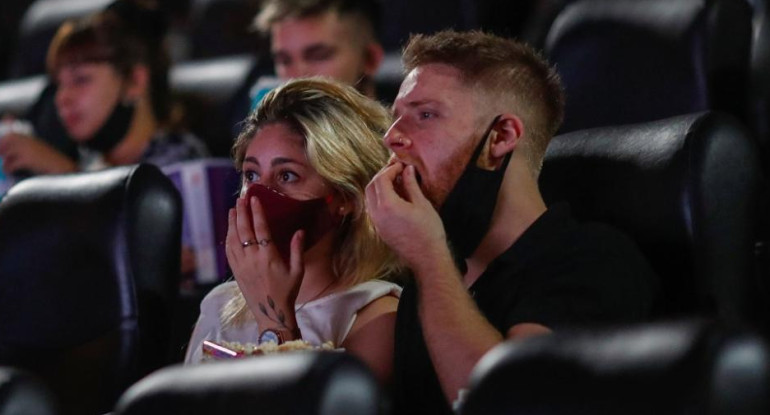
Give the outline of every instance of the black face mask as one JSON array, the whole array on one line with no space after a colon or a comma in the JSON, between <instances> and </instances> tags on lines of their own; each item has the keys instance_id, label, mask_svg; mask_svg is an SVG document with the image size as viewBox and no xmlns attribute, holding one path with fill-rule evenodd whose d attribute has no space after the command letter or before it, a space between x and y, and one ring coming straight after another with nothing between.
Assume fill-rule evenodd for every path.
<instances>
[{"instance_id":1,"label":"black face mask","mask_svg":"<svg viewBox=\"0 0 770 415\"><path fill-rule=\"evenodd\" d=\"M107 153L123 140L129 129L133 118L135 107L134 103L125 104L120 100L116 105L113 111L103 125L92 138L82 143L88 148L103 153Z\"/></svg>"},{"instance_id":2,"label":"black face mask","mask_svg":"<svg viewBox=\"0 0 770 415\"><path fill-rule=\"evenodd\" d=\"M497 200L498 193L504 177L512 152L506 155L501 167L492 171L483 169L477 166L477 162L493 128L500 118L499 114L489 127L474 152L464 171L447 197L439 212L456 264L463 274L468 270L464 260L472 254L488 231Z\"/></svg>"}]
</instances>

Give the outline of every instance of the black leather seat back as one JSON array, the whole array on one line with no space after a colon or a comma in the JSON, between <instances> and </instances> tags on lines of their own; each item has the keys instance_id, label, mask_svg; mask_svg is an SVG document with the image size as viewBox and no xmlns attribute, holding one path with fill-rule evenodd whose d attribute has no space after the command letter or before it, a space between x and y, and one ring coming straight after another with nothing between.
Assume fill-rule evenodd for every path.
<instances>
[{"instance_id":1,"label":"black leather seat back","mask_svg":"<svg viewBox=\"0 0 770 415\"><path fill-rule=\"evenodd\" d=\"M112 0L37 0L26 11L20 25L14 58L11 63L10 77L23 77L45 73L45 61L50 42L61 24L68 19L84 16L102 9L108 5Z\"/></svg>"},{"instance_id":2,"label":"black leather seat back","mask_svg":"<svg viewBox=\"0 0 770 415\"><path fill-rule=\"evenodd\" d=\"M232 144L238 129L235 125L244 119L248 113L250 105L248 91L259 76L273 70L269 63L252 55L236 55L211 59L181 62L174 66L170 74L171 88L185 106L186 124L196 135L205 141L213 156L220 157L229 157Z\"/></svg>"},{"instance_id":3,"label":"black leather seat back","mask_svg":"<svg viewBox=\"0 0 770 415\"><path fill-rule=\"evenodd\" d=\"M770 6L766 0L754 0L754 41L752 47L751 70L751 120L761 144L765 158L765 165L770 167Z\"/></svg>"},{"instance_id":4,"label":"black leather seat back","mask_svg":"<svg viewBox=\"0 0 770 415\"><path fill-rule=\"evenodd\" d=\"M20 182L8 192L0 204L0 327L0 364L23 367L39 374L48 381L70 411L89 413L109 410L120 392L144 373L163 364L169 355L170 302L174 300L178 287L181 221L181 202L174 186L156 167L142 164L111 169L94 173L36 177Z\"/></svg>"},{"instance_id":5,"label":"black leather seat back","mask_svg":"<svg viewBox=\"0 0 770 415\"><path fill-rule=\"evenodd\" d=\"M628 415L669 414L753 415L766 414L770 407L770 350L763 338L753 332L733 330L696 321L673 321L651 325L562 332L547 336L503 343L488 353L472 371L469 397L460 414L467 415L521 414L544 415L590 414L595 415L624 414Z\"/></svg>"},{"instance_id":6,"label":"black leather seat back","mask_svg":"<svg viewBox=\"0 0 770 415\"><path fill-rule=\"evenodd\" d=\"M720 110L733 114L742 121L747 121L748 68L751 39L751 10L744 0L582 0L568 5L554 22L546 43L546 53L561 75L567 95L565 119L561 132L566 132L598 126L614 125L647 121L683 114L707 110Z\"/></svg>"},{"instance_id":7,"label":"black leather seat back","mask_svg":"<svg viewBox=\"0 0 770 415\"><path fill-rule=\"evenodd\" d=\"M8 75L7 71L9 67L11 58L17 45L17 35L22 17L28 8L35 0L18 0L12 1L0 2L0 79L6 79Z\"/></svg>"},{"instance_id":8,"label":"black leather seat back","mask_svg":"<svg viewBox=\"0 0 770 415\"><path fill-rule=\"evenodd\" d=\"M544 50L548 33L559 14L567 5L576 0L540 0L535 3L531 12L524 24L520 38L523 41L529 44L538 50Z\"/></svg>"},{"instance_id":9,"label":"black leather seat back","mask_svg":"<svg viewBox=\"0 0 770 415\"><path fill-rule=\"evenodd\" d=\"M5 81L0 84L0 114L6 114L21 118L25 115L34 104L49 82L46 75L37 75L20 79L16 79Z\"/></svg>"},{"instance_id":10,"label":"black leather seat back","mask_svg":"<svg viewBox=\"0 0 770 415\"><path fill-rule=\"evenodd\" d=\"M391 106L397 95L405 75L400 53L389 52L385 54L383 61L378 71L374 76L375 88L377 99L387 107Z\"/></svg>"},{"instance_id":11,"label":"black leather seat back","mask_svg":"<svg viewBox=\"0 0 770 415\"><path fill-rule=\"evenodd\" d=\"M476 9L476 2L471 0L423 0L418 2L407 0L389 0L380 2L382 14L381 42L386 51L399 51L405 44L411 34L421 33L430 34L443 29L452 28L456 30L467 30L474 29L479 27Z\"/></svg>"},{"instance_id":12,"label":"black leather seat back","mask_svg":"<svg viewBox=\"0 0 770 415\"><path fill-rule=\"evenodd\" d=\"M258 34L252 27L253 20L259 9L259 1L249 0L190 0L190 8L188 20L189 31L188 36L190 43L190 59L206 59L241 54L257 54L262 46Z\"/></svg>"},{"instance_id":13,"label":"black leather seat back","mask_svg":"<svg viewBox=\"0 0 770 415\"><path fill-rule=\"evenodd\" d=\"M9 367L4 367L0 366L0 415L54 415L58 413L55 400L46 386L35 376L25 371Z\"/></svg>"},{"instance_id":14,"label":"black leather seat back","mask_svg":"<svg viewBox=\"0 0 770 415\"><path fill-rule=\"evenodd\" d=\"M384 414L384 398L375 377L360 360L346 353L334 352L299 352L263 356L232 361L210 362L195 366L179 366L166 368L152 374L130 388L121 398L116 407L116 415L148 415L177 413L190 415L227 414L340 415L365 415Z\"/></svg>"},{"instance_id":15,"label":"black leather seat back","mask_svg":"<svg viewBox=\"0 0 770 415\"><path fill-rule=\"evenodd\" d=\"M660 316L695 314L718 317L730 322L757 322L764 315L757 287L753 249L756 239L759 197L763 183L756 143L742 124L727 114L707 112L624 126L595 128L556 136L549 146L540 178L540 187L546 201L567 200L579 219L604 221L623 230L635 240L662 280L662 300L658 310Z\"/></svg>"}]
</instances>

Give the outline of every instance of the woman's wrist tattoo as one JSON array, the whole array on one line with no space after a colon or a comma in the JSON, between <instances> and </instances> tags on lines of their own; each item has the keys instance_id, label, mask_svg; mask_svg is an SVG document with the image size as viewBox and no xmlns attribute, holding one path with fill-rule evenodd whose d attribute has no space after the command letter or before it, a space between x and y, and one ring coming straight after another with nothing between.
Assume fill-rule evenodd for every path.
<instances>
[{"instance_id":1,"label":"woman's wrist tattoo","mask_svg":"<svg viewBox=\"0 0 770 415\"><path fill-rule=\"evenodd\" d=\"M261 313L271 321L277 324L282 328L291 331L292 333L296 332L296 329L288 326L286 322L286 314L280 308L276 308L276 305L273 299L268 295L267 298L267 302L268 306L266 306L261 302L258 303L259 308Z\"/></svg>"}]
</instances>

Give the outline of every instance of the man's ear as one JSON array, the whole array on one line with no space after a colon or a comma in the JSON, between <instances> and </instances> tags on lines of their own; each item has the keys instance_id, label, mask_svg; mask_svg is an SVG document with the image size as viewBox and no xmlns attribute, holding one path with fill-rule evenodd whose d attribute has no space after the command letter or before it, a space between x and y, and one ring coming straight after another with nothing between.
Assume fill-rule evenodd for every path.
<instances>
[{"instance_id":1,"label":"man's ear","mask_svg":"<svg viewBox=\"0 0 770 415\"><path fill-rule=\"evenodd\" d=\"M490 155L493 160L502 160L506 154L512 152L517 145L524 132L524 125L520 118L512 114L502 114L493 129L494 134L491 135L490 151Z\"/></svg>"},{"instance_id":2,"label":"man's ear","mask_svg":"<svg viewBox=\"0 0 770 415\"><path fill-rule=\"evenodd\" d=\"M124 99L135 101L139 100L149 88L150 78L150 71L148 66L143 64L135 64L127 81Z\"/></svg>"},{"instance_id":3,"label":"man's ear","mask_svg":"<svg viewBox=\"0 0 770 415\"><path fill-rule=\"evenodd\" d=\"M372 78L377 72L384 58L384 49L380 43L372 41L367 44L364 51L364 74Z\"/></svg>"}]
</instances>

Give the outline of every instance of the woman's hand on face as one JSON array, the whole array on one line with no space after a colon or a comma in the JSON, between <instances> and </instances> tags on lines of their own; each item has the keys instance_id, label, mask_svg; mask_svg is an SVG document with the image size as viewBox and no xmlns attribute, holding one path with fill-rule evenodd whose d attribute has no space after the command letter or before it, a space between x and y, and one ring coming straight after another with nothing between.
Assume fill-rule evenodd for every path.
<instances>
[{"instance_id":1,"label":"woman's hand on face","mask_svg":"<svg viewBox=\"0 0 770 415\"><path fill-rule=\"evenodd\" d=\"M250 199L240 198L236 201L236 207L229 212L226 245L226 253L230 267L243 294L251 310L261 327L287 328L293 330L297 328L294 312L295 303L304 275L304 267L302 247L304 236L304 231L297 231L292 237L289 264L285 263L272 241L268 226L265 220L261 205L255 196Z\"/></svg>"},{"instance_id":2,"label":"woman's hand on face","mask_svg":"<svg viewBox=\"0 0 770 415\"><path fill-rule=\"evenodd\" d=\"M0 156L3 160L3 173L12 174L18 171L27 171L37 174L56 174L73 172L77 170L77 166L74 161L39 139L16 133L11 133L0 138Z\"/></svg>"}]
</instances>

